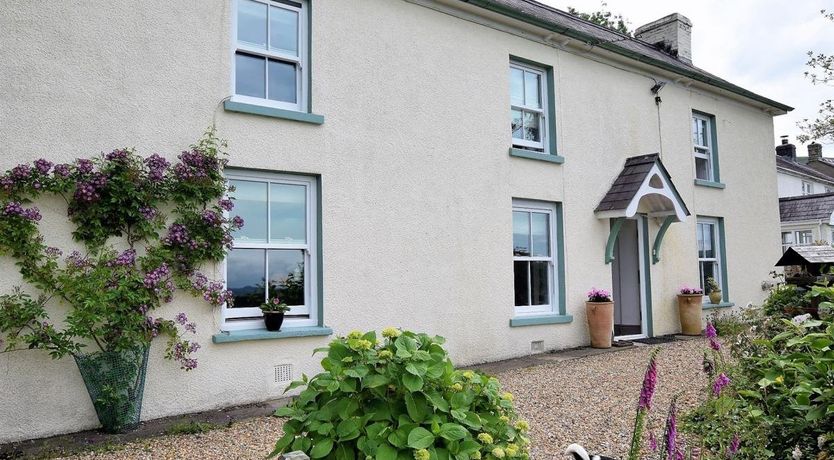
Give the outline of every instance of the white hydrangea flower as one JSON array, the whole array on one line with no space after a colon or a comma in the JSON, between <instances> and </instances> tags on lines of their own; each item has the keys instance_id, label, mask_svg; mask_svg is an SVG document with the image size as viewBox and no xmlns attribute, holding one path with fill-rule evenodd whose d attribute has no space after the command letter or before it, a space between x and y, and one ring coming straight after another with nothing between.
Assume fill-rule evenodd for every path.
<instances>
[{"instance_id":1,"label":"white hydrangea flower","mask_svg":"<svg viewBox=\"0 0 834 460\"><path fill-rule=\"evenodd\" d=\"M799 447L800 446L796 446L792 452L792 459L795 460L799 460L803 457L802 452Z\"/></svg>"}]
</instances>

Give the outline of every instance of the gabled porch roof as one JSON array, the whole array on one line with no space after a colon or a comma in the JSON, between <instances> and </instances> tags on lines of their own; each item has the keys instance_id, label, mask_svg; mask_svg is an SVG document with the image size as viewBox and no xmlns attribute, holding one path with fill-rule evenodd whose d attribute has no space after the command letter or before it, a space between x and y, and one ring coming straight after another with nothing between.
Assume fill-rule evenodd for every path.
<instances>
[{"instance_id":1,"label":"gabled porch roof","mask_svg":"<svg viewBox=\"0 0 834 460\"><path fill-rule=\"evenodd\" d=\"M668 172L661 161L657 153L627 158L624 167L594 211L598 218L632 218L638 213L643 213L651 217L666 216L672 216L675 221L683 222L690 213L675 187Z\"/></svg>"}]
</instances>

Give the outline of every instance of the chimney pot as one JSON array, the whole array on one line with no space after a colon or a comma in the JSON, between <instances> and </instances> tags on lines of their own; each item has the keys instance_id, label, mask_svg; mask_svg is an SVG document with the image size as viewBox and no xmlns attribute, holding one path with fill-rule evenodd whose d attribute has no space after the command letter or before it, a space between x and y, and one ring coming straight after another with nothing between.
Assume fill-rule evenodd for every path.
<instances>
[{"instance_id":1,"label":"chimney pot","mask_svg":"<svg viewBox=\"0 0 834 460\"><path fill-rule=\"evenodd\" d=\"M813 142L807 146L809 161L820 161L822 158L822 145Z\"/></svg>"},{"instance_id":2,"label":"chimney pot","mask_svg":"<svg viewBox=\"0 0 834 460\"><path fill-rule=\"evenodd\" d=\"M779 156L795 162L796 160L796 149L795 145L788 142L787 136L782 136L782 141L781 145L776 146L775 150L777 155Z\"/></svg>"},{"instance_id":3,"label":"chimney pot","mask_svg":"<svg viewBox=\"0 0 834 460\"><path fill-rule=\"evenodd\" d=\"M686 63L692 64L691 35L692 24L690 20L684 16L678 13L674 13L644 25L637 28L634 35L637 38L659 47L673 56Z\"/></svg>"}]
</instances>

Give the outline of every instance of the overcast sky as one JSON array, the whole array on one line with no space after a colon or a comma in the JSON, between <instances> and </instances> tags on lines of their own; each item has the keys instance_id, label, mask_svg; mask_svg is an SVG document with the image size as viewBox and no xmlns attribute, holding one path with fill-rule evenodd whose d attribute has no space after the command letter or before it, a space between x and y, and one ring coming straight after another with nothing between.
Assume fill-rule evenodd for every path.
<instances>
[{"instance_id":1,"label":"overcast sky","mask_svg":"<svg viewBox=\"0 0 834 460\"><path fill-rule=\"evenodd\" d=\"M822 17L820 9L834 10L834 1L830 0L701 0L696 2L679 0L651 1L606 0L609 11L623 15L631 29L674 12L681 13L692 21L693 61L695 65L754 92L794 107L795 111L774 118L775 137L788 133L792 142L798 145L798 153L804 156L808 151L794 140L800 132L795 123L805 118L815 118L821 100L834 97L834 87L821 85L814 86L804 76L807 51L834 53L834 23ZM564 11L570 5L583 13L600 9L600 0L539 0ZM825 156L834 157L834 145L823 145Z\"/></svg>"}]
</instances>

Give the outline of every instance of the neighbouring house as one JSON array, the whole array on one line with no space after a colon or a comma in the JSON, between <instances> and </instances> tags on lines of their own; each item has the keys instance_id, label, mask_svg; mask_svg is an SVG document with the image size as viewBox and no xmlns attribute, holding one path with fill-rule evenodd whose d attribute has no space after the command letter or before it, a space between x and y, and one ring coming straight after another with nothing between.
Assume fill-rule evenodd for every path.
<instances>
[{"instance_id":1,"label":"neighbouring house","mask_svg":"<svg viewBox=\"0 0 834 460\"><path fill-rule=\"evenodd\" d=\"M229 181L236 185L237 212L246 220L225 263L213 269L236 295L235 307L213 310L198 300L177 299L166 314L184 310L199 324L200 366L187 374L165 360L151 359L145 391L143 418L149 419L281 397L288 380L317 373L320 358L311 354L334 336L391 325L443 335L456 364L469 364L588 344L584 297L591 287L614 289L618 337L656 336L680 331L675 297L681 284L699 285L710 275L724 288L720 304L704 303L705 312L763 300L761 285L779 256L776 171L772 154L773 118L792 109L695 67L689 19L675 13L638 29L634 39L531 0L248 0L96 2L17 2L6 6L0 20L2 168L46 154L55 162L126 146L172 157L213 124L230 145ZM97 420L73 360L54 361L40 351L0 353L0 443L97 427ZM255 304L269 294L264 284L284 289L293 281L292 311L281 332L266 332ZM54 245L72 245L60 223L40 224ZM0 265L3 292L21 279L10 258ZM65 212L58 202L43 204L44 222ZM156 343L150 353L161 355L163 346Z\"/></svg>"},{"instance_id":2,"label":"neighbouring house","mask_svg":"<svg viewBox=\"0 0 834 460\"><path fill-rule=\"evenodd\" d=\"M834 242L834 180L834 164L828 172L829 162L822 157L820 144L812 143L808 145L808 157L797 157L795 144L789 143L787 136L782 136L781 144L776 147L776 164L781 226L781 243L783 253L791 246L811 245L817 242Z\"/></svg>"}]
</instances>

